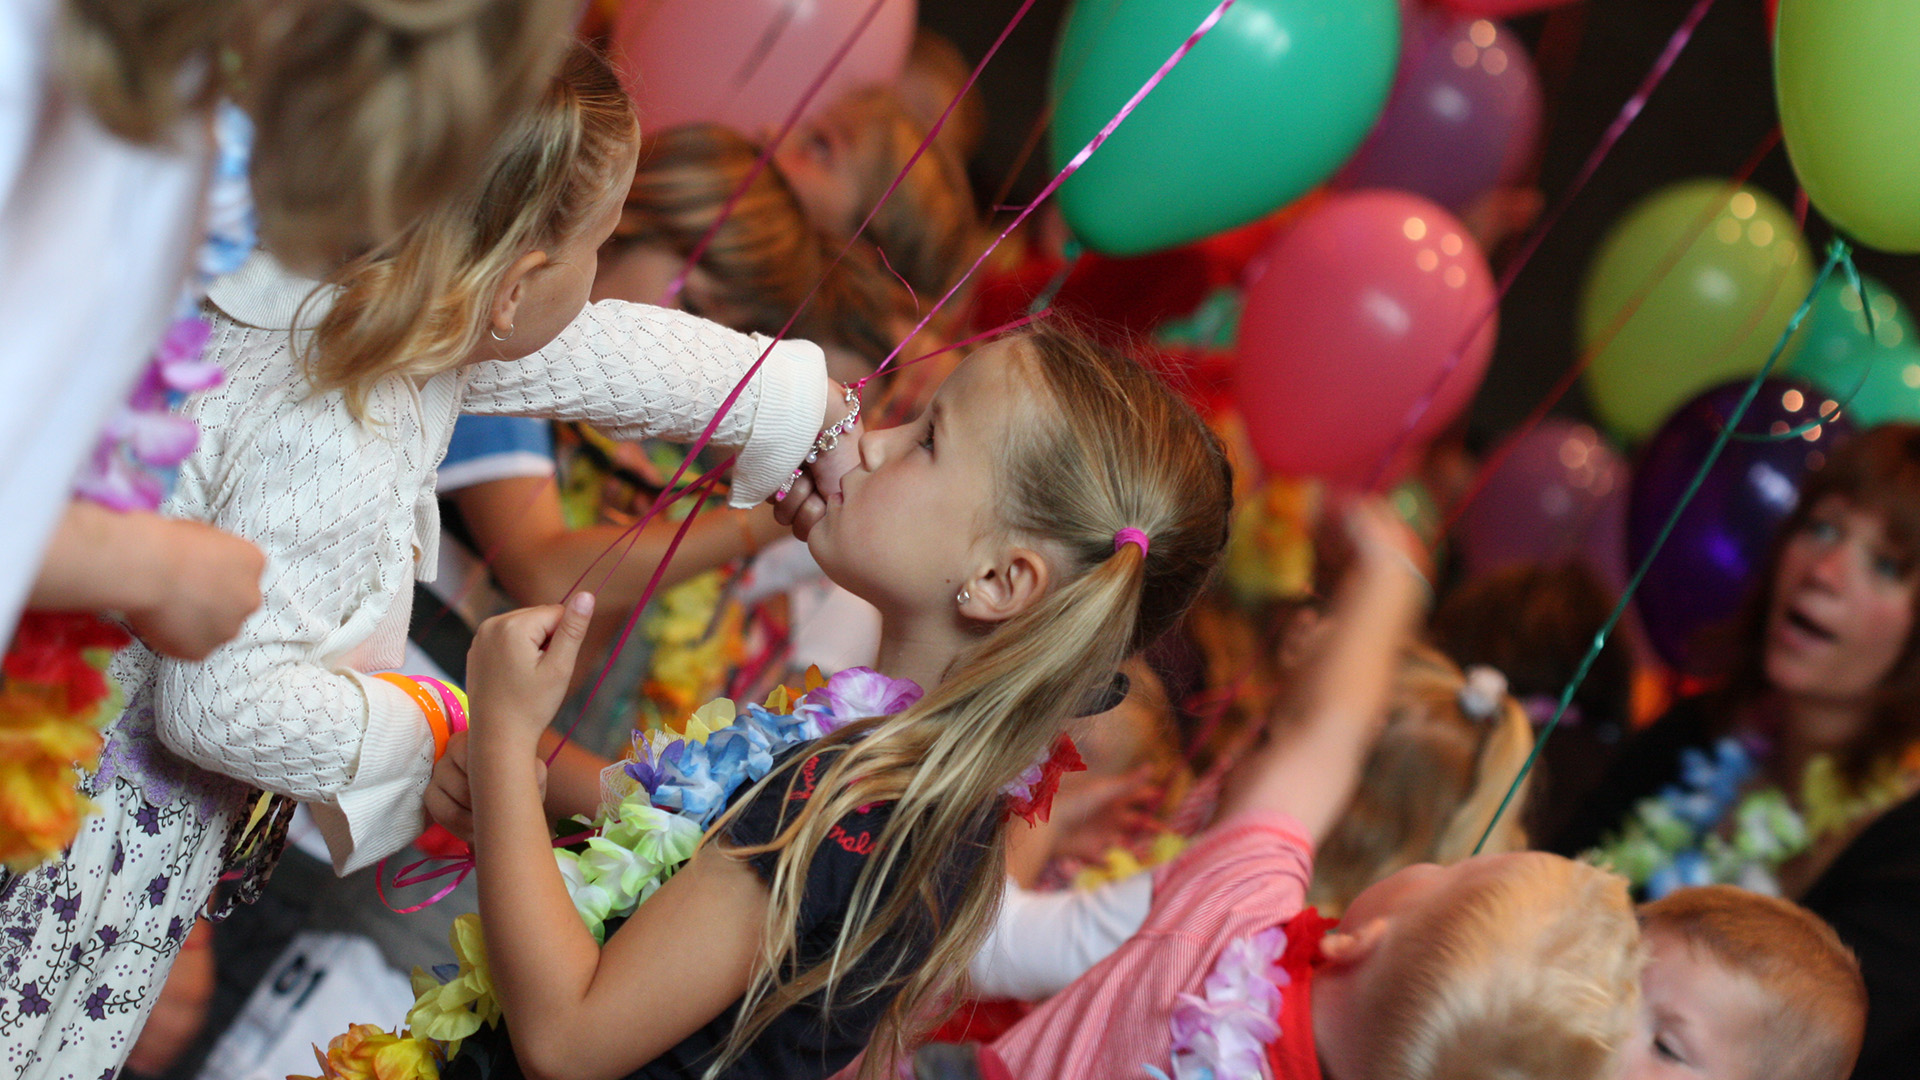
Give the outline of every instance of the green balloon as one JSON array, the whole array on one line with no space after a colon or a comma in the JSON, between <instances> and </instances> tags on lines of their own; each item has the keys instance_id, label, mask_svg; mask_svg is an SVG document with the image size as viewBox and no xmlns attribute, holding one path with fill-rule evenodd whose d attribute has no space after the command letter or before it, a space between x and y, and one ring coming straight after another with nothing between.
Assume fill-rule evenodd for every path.
<instances>
[{"instance_id":1,"label":"green balloon","mask_svg":"<svg viewBox=\"0 0 1920 1080\"><path fill-rule=\"evenodd\" d=\"M1910 0L1782 0L1778 10L1774 57L1776 92L1784 139L1800 182L1820 211L1846 233L1864 243L1892 252L1920 253L1920 4Z\"/></svg>"},{"instance_id":2,"label":"green balloon","mask_svg":"<svg viewBox=\"0 0 1920 1080\"><path fill-rule=\"evenodd\" d=\"M1067 222L1087 246L1112 256L1134 255L1184 244L1256 219L1295 200L1338 169L1371 130L1386 102L1397 64L1400 20L1397 0L1240 0L1062 187L1059 200ZM1106 124L1198 26L1217 0L1077 0L1066 17L1053 75L1054 115L1050 141L1056 168L1061 168Z\"/></svg>"},{"instance_id":3,"label":"green balloon","mask_svg":"<svg viewBox=\"0 0 1920 1080\"><path fill-rule=\"evenodd\" d=\"M1861 428L1891 421L1920 421L1920 342L1910 315L1880 282L1862 278L1875 319L1871 336L1859 296L1845 279L1835 274L1823 286L1795 338L1789 373L1806 380L1837 402L1846 403L1846 414Z\"/></svg>"},{"instance_id":4,"label":"green balloon","mask_svg":"<svg viewBox=\"0 0 1920 1080\"><path fill-rule=\"evenodd\" d=\"M1811 258L1794 220L1771 196L1750 187L1732 193L1724 181L1701 179L1671 185L1640 201L1613 227L1588 273L1581 302L1579 325L1582 353L1601 347L1584 374L1588 393L1601 423L1619 438L1633 443L1651 434L1675 409L1704 389L1759 370L1811 286ZM1623 313L1638 299L1640 305L1620 323Z\"/></svg>"}]
</instances>

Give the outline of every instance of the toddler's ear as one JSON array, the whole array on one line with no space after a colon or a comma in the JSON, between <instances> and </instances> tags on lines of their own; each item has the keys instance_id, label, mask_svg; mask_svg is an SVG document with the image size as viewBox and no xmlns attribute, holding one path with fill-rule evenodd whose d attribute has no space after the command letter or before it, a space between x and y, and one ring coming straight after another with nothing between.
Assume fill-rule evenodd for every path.
<instances>
[{"instance_id":1,"label":"toddler's ear","mask_svg":"<svg viewBox=\"0 0 1920 1080\"><path fill-rule=\"evenodd\" d=\"M1374 952L1385 936L1391 921L1385 918L1374 918L1351 932L1336 931L1327 935L1321 943L1321 949L1330 964L1343 967L1355 965L1363 961Z\"/></svg>"}]
</instances>

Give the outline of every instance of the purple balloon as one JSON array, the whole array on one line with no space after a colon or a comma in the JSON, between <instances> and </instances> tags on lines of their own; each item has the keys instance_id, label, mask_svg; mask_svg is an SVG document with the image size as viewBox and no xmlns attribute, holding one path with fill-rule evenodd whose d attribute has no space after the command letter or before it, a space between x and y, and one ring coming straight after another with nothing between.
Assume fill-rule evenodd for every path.
<instances>
[{"instance_id":1,"label":"purple balloon","mask_svg":"<svg viewBox=\"0 0 1920 1080\"><path fill-rule=\"evenodd\" d=\"M1372 133L1339 175L1338 186L1395 188L1421 194L1458 214L1493 187L1514 181L1525 172L1534 154L1542 111L1541 93L1532 60L1513 33L1491 20L1461 18L1409 8L1405 13L1403 54L1392 94Z\"/></svg>"},{"instance_id":2,"label":"purple balloon","mask_svg":"<svg viewBox=\"0 0 1920 1080\"><path fill-rule=\"evenodd\" d=\"M1627 465L1605 439L1589 425L1554 418L1514 437L1497 453L1505 457L1461 517L1458 536L1465 572L1473 577L1516 563L1551 563L1580 558L1614 590L1624 586L1624 526L1628 484Z\"/></svg>"},{"instance_id":3,"label":"purple balloon","mask_svg":"<svg viewBox=\"0 0 1920 1080\"><path fill-rule=\"evenodd\" d=\"M1851 423L1838 419L1804 436L1781 441L1731 440L1676 525L1635 596L1649 639L1664 661L1686 674L1715 675L1707 630L1725 626L1740 609L1768 557L1776 530L1795 506L1800 480L1852 431ZM1689 402L1665 422L1646 447L1631 484L1628 519L1628 556L1635 567L1643 559L1747 387L1745 379L1714 388ZM1806 384L1768 379L1736 431L1739 435L1782 433L1814 419L1825 396Z\"/></svg>"}]
</instances>

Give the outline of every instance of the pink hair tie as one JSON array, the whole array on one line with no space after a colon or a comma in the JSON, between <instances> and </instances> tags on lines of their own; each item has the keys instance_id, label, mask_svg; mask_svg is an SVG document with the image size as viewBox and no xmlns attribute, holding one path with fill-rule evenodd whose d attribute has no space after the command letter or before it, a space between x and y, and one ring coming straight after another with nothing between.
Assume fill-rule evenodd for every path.
<instances>
[{"instance_id":1,"label":"pink hair tie","mask_svg":"<svg viewBox=\"0 0 1920 1080\"><path fill-rule=\"evenodd\" d=\"M1138 545L1143 559L1147 556L1150 546L1148 537L1144 532L1138 529L1129 527L1119 530L1115 535L1113 551L1117 553L1122 547L1128 544Z\"/></svg>"}]
</instances>

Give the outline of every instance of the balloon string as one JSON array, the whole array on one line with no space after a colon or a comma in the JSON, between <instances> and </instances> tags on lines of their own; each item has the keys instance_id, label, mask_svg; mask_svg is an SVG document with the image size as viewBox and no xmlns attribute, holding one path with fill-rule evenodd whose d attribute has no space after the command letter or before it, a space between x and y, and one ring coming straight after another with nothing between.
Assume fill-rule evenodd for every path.
<instances>
[{"instance_id":1,"label":"balloon string","mask_svg":"<svg viewBox=\"0 0 1920 1080\"><path fill-rule=\"evenodd\" d=\"M1494 295L1477 320L1473 321L1419 399L1415 402L1403 420L1401 430L1377 464L1367 489L1379 490L1419 424L1431 410L1446 385L1483 329L1492 321L1521 271L1529 264L1547 234L1556 226L1570 205L1583 190L1669 72L1716 0L1696 0L1632 95L1626 101L1567 188L1529 234L1518 253L1500 275Z\"/></svg>"},{"instance_id":2,"label":"balloon string","mask_svg":"<svg viewBox=\"0 0 1920 1080\"><path fill-rule=\"evenodd\" d=\"M1559 696L1554 713L1541 730L1520 769L1496 809L1472 853L1480 853L1535 764L1546 743L1561 722L1576 694L1679 520L1696 495L1731 438L1735 426L1746 413L1793 336L1812 307L1822 287L1833 271L1850 257L1848 247L1844 240L1834 239L1825 262L1807 294L1787 324L1761 369L1754 375L1726 424L1718 434L1676 505L1672 509L1603 625L1597 630L1588 649Z\"/></svg>"},{"instance_id":3,"label":"balloon string","mask_svg":"<svg viewBox=\"0 0 1920 1080\"><path fill-rule=\"evenodd\" d=\"M778 132L767 143L722 207L719 215L695 244L682 267L669 284L661 301L663 305L671 304L682 292L692 271L752 185L771 163L773 156L780 145L792 131L832 74L849 54L887 0L874 0L849 35L831 56L790 110ZM793 8L789 8L785 18L791 18Z\"/></svg>"},{"instance_id":4,"label":"balloon string","mask_svg":"<svg viewBox=\"0 0 1920 1080\"><path fill-rule=\"evenodd\" d=\"M1649 276L1627 300L1619 312L1518 425L1503 445L1494 451L1480 467L1470 488L1452 507L1442 527L1442 534L1451 533L1518 445L1523 436L1541 424L1598 355L1607 348L1719 214L1721 206L1714 204L1700 214L1691 229L1681 234ZM1776 126L1764 137L1726 186L1727 192L1737 191L1780 142L1780 129Z\"/></svg>"},{"instance_id":5,"label":"balloon string","mask_svg":"<svg viewBox=\"0 0 1920 1080\"><path fill-rule=\"evenodd\" d=\"M1749 442L1783 442L1802 437L1841 417L1865 387L1871 375L1873 362L1870 355L1862 364L1860 375L1849 392L1837 402L1829 401L1823 404L1815 418L1778 433L1746 433L1735 431L1735 440ZM1876 341L1875 321L1863 282L1852 257L1848 255L1842 262L1849 284L1859 298L1866 317L1866 335L1870 345Z\"/></svg>"},{"instance_id":6,"label":"balloon string","mask_svg":"<svg viewBox=\"0 0 1920 1080\"><path fill-rule=\"evenodd\" d=\"M923 331L940 309L946 305L1004 241L1070 177L1080 169L1091 156L1138 107L1144 100L1220 21L1237 0L1219 0L1193 31L1168 57L1145 82L1019 213L1007 227L992 241L876 369L876 373L887 368L911 339Z\"/></svg>"}]
</instances>

